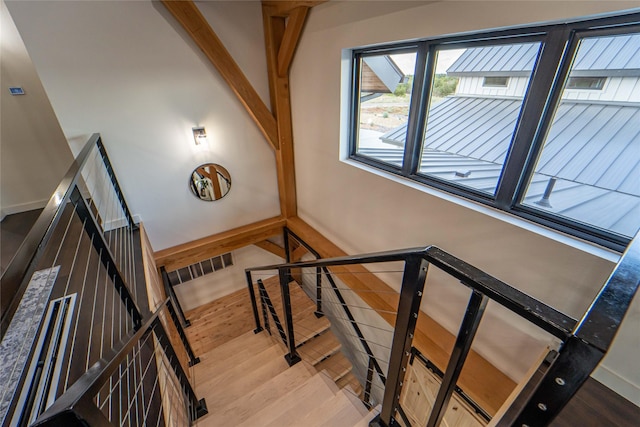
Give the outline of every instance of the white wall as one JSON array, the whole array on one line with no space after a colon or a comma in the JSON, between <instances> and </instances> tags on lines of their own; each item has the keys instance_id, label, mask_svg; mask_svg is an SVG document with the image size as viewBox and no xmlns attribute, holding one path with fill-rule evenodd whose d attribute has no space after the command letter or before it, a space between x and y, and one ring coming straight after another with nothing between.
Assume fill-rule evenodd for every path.
<instances>
[{"instance_id":1,"label":"white wall","mask_svg":"<svg viewBox=\"0 0 640 427\"><path fill-rule=\"evenodd\" d=\"M509 77L506 87L487 87L483 86L484 77L466 76L460 78L458 85L456 89L456 94L461 95L480 95L490 97L508 97L523 97L529 82L529 77Z\"/></svg>"},{"instance_id":2,"label":"white wall","mask_svg":"<svg viewBox=\"0 0 640 427\"><path fill-rule=\"evenodd\" d=\"M640 2L525 2L473 2L454 1L428 4L413 3L408 9L404 1L394 13L387 2L332 2L315 7L311 12L292 67L291 82L299 211L300 216L350 254L434 244L561 310L577 317L583 313L612 269L617 255L486 208L431 190L425 190L400 179L391 179L378 172L340 160L346 156L346 97L340 82L348 81L344 66L350 61L342 53L343 49L386 42L551 20L640 6ZM545 335L521 338L518 330L527 327L511 319L504 323L505 313L493 304L481 326L475 349L517 379L536 356ZM634 356L640 349L637 332L640 321L640 304L635 303L610 354L595 376L634 402L640 405L640 371ZM456 330L468 294L432 269L423 308L450 330Z\"/></svg>"},{"instance_id":3,"label":"white wall","mask_svg":"<svg viewBox=\"0 0 640 427\"><path fill-rule=\"evenodd\" d=\"M244 268L266 265L277 264L284 262L282 258L261 249L252 245L245 247L232 252L234 265L183 283L174 287L177 296L184 311L187 311L215 300L238 290L247 289L247 285ZM270 272L268 276L277 275L277 272ZM254 281L262 276L255 274Z\"/></svg>"},{"instance_id":4,"label":"white wall","mask_svg":"<svg viewBox=\"0 0 640 427\"><path fill-rule=\"evenodd\" d=\"M0 7L1 30L0 41L0 121L0 221L5 215L44 207L69 167L73 159L57 119L22 40L3 1ZM10 96L8 87L21 86L26 91L24 96Z\"/></svg>"},{"instance_id":5,"label":"white wall","mask_svg":"<svg viewBox=\"0 0 640 427\"><path fill-rule=\"evenodd\" d=\"M160 3L146 1L8 1L7 5L23 38L68 140L74 149L93 132L100 132L133 214L142 217L154 251L277 215L279 208L274 154L244 109L214 68ZM256 2L204 2L198 4L260 95L268 102L268 86L260 4ZM215 202L204 202L195 198L187 186L192 169L205 162L218 163L228 169L232 180L231 190L225 198ZM197 125L205 126L209 137L208 146L195 148L190 128Z\"/></svg>"}]
</instances>

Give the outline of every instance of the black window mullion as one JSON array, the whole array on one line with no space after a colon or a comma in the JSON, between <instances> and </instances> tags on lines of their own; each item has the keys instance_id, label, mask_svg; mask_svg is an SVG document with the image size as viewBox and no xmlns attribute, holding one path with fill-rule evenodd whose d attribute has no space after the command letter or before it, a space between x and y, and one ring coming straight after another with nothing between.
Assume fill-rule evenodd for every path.
<instances>
[{"instance_id":1,"label":"black window mullion","mask_svg":"<svg viewBox=\"0 0 640 427\"><path fill-rule=\"evenodd\" d=\"M548 105L555 105L548 100L557 100L557 92L561 91L562 87L552 90L558 69L566 50L567 42L571 33L569 29L565 28L548 33L543 42L534 71L518 121L511 146L507 155L501 176L498 182L495 198L495 203L498 208L509 211L517 201L515 197L518 189L522 182L528 182L528 174L532 171L527 162L532 163L535 158L532 154L532 143L536 138L536 134L540 135L542 129L539 125ZM541 127L548 128L548 123ZM550 117L547 113L544 117Z\"/></svg>"},{"instance_id":2,"label":"black window mullion","mask_svg":"<svg viewBox=\"0 0 640 427\"><path fill-rule=\"evenodd\" d=\"M553 86L549 90L549 98L546 110L544 111L535 137L534 137L528 160L522 167L522 171L518 186L515 190L511 207L519 205L535 169L537 160L543 148L548 133L550 129L564 89L564 84L568 77L579 43L579 39L574 32L570 32L567 36L566 51L558 68L558 73Z\"/></svg>"},{"instance_id":3,"label":"black window mullion","mask_svg":"<svg viewBox=\"0 0 640 427\"><path fill-rule=\"evenodd\" d=\"M432 52L427 44L423 42L418 46L415 71L408 119L407 130L403 160L402 174L408 176L415 174L419 166L420 160L420 153L422 149L422 141L428 106L430 89L435 61Z\"/></svg>"},{"instance_id":4,"label":"black window mullion","mask_svg":"<svg viewBox=\"0 0 640 427\"><path fill-rule=\"evenodd\" d=\"M350 129L349 142L349 155L351 157L357 154L357 146L359 135L359 126L360 94L360 80L362 56L359 54L354 55L352 60L351 91Z\"/></svg>"}]
</instances>

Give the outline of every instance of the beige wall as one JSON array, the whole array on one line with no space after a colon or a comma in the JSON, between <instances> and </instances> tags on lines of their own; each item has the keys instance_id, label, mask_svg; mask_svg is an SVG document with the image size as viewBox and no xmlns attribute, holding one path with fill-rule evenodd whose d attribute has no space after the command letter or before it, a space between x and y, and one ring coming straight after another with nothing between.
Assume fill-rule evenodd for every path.
<instances>
[{"instance_id":1,"label":"beige wall","mask_svg":"<svg viewBox=\"0 0 640 427\"><path fill-rule=\"evenodd\" d=\"M100 132L132 212L143 220L154 250L159 250L280 214L274 154L253 121L211 64L159 2L145 1L11 1L6 2L27 47L68 140L74 149L92 132ZM268 85L260 3L256 2L197 2L198 6L216 30L259 94L268 102ZM192 169L205 162L221 163L231 174L232 185L228 195L217 202L204 202L195 198L187 186ZM209 137L207 145L195 146L190 128L198 125L205 126Z\"/></svg>"},{"instance_id":2,"label":"beige wall","mask_svg":"<svg viewBox=\"0 0 640 427\"><path fill-rule=\"evenodd\" d=\"M22 40L3 1L0 10L0 69L0 219L6 215L43 207L49 199L73 160L72 156L54 112ZM12 86L22 86L26 94L21 96L10 96L8 88Z\"/></svg>"},{"instance_id":3,"label":"beige wall","mask_svg":"<svg viewBox=\"0 0 640 427\"><path fill-rule=\"evenodd\" d=\"M555 307L577 318L584 312L613 267L617 255L482 206L412 184L345 161L347 88L349 60L343 49L385 42L559 19L640 6L640 2L524 2L451 1L428 4L400 2L394 12L392 2L329 2L312 10L292 68L291 83L299 209L299 215L350 254L434 244ZM515 379L519 378L548 338L509 316L493 303L481 326L475 348ZM637 331L640 323L640 304L635 304L620 333L613 349L595 376L640 405L640 370L634 356L640 348ZM431 269L423 309L452 331L457 329L468 292ZM398 280L388 280L396 287Z\"/></svg>"}]
</instances>

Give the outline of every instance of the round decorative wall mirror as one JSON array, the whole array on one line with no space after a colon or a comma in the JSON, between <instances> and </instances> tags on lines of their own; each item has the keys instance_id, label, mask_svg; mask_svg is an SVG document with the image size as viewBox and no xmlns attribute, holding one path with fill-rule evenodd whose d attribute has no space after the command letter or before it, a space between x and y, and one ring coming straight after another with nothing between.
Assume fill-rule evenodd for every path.
<instances>
[{"instance_id":1,"label":"round decorative wall mirror","mask_svg":"<svg viewBox=\"0 0 640 427\"><path fill-rule=\"evenodd\" d=\"M229 191L231 186L231 178L229 172L223 167L217 164L211 163L207 163L197 167L192 173L190 178L189 185L192 193L199 199L205 201L213 201L218 200L225 196Z\"/></svg>"}]
</instances>

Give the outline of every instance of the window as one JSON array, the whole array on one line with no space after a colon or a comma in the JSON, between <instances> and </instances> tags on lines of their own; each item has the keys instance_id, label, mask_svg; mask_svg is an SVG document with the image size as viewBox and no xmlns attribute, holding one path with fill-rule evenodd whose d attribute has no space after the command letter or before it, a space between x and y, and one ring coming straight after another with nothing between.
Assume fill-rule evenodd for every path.
<instances>
[{"instance_id":1,"label":"window","mask_svg":"<svg viewBox=\"0 0 640 427\"><path fill-rule=\"evenodd\" d=\"M459 50L435 50L435 64L436 74L433 80L426 120L426 130L422 143L418 173L481 192L493 195L512 139L523 102L524 91L528 84L541 43L485 45ZM521 91L508 98L488 95L482 91L464 90L463 85L474 86L474 82L481 74L506 69L518 69ZM461 91L448 93L443 97L437 86L440 79L456 79ZM501 79L494 77L485 77L483 84L489 79ZM465 92L463 96L455 96L460 92Z\"/></svg>"},{"instance_id":2,"label":"window","mask_svg":"<svg viewBox=\"0 0 640 427\"><path fill-rule=\"evenodd\" d=\"M602 90L607 77L570 77L567 82L566 89L581 89Z\"/></svg>"},{"instance_id":3,"label":"window","mask_svg":"<svg viewBox=\"0 0 640 427\"><path fill-rule=\"evenodd\" d=\"M617 250L622 250L640 228L640 31L640 13L532 28L513 29L419 41L409 45L384 46L353 51L353 67L351 158L430 186L462 196Z\"/></svg>"},{"instance_id":4,"label":"window","mask_svg":"<svg viewBox=\"0 0 640 427\"><path fill-rule=\"evenodd\" d=\"M483 84L484 87L507 87L508 85L509 78L507 77L492 77L488 76L490 77L484 77Z\"/></svg>"},{"instance_id":5,"label":"window","mask_svg":"<svg viewBox=\"0 0 640 427\"><path fill-rule=\"evenodd\" d=\"M357 128L358 137L356 150L359 154L370 157L397 167L402 163L402 149L405 144L405 137L394 138L392 143L379 140L379 134L390 131L407 122L412 93L413 80L416 58L415 49L388 51L382 54L368 55L363 55L358 62L359 85L360 95L357 104L358 123ZM389 144L393 145L391 151L383 151Z\"/></svg>"}]
</instances>

